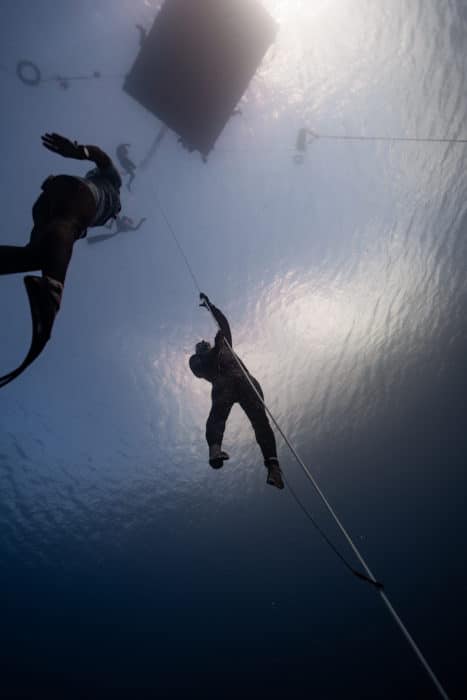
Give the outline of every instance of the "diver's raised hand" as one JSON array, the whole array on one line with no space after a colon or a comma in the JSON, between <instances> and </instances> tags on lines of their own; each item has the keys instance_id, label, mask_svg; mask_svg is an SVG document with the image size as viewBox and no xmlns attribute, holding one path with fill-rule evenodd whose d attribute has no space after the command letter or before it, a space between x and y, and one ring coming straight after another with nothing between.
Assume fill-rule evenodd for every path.
<instances>
[{"instance_id":1,"label":"diver's raised hand","mask_svg":"<svg viewBox=\"0 0 467 700\"><path fill-rule=\"evenodd\" d=\"M81 159L85 159L84 149L79 146L77 142L73 142L67 138L55 133L47 133L42 136L42 142L45 148L64 157L70 158Z\"/></svg>"},{"instance_id":2,"label":"diver's raised hand","mask_svg":"<svg viewBox=\"0 0 467 700\"><path fill-rule=\"evenodd\" d=\"M201 292L199 296L201 301L200 306L204 307L205 308L209 308L211 304L211 303L207 295Z\"/></svg>"}]
</instances>

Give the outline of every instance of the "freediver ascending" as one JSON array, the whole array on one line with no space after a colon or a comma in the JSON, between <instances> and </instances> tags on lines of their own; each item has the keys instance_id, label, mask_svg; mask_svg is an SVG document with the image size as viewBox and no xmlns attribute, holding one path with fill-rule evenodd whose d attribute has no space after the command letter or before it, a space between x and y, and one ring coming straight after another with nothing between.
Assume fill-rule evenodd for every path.
<instances>
[{"instance_id":1,"label":"freediver ascending","mask_svg":"<svg viewBox=\"0 0 467 700\"><path fill-rule=\"evenodd\" d=\"M209 448L209 464L215 469L221 468L224 461L229 460L229 455L221 449L226 422L233 405L238 402L250 420L268 472L267 483L280 489L284 487L277 455L275 437L269 422L263 402L258 397L250 384L249 379L263 399L263 394L260 384L248 371L243 363L239 359L243 372L232 351L232 337L229 324L223 313L213 305L205 294L200 294L201 306L210 309L220 328L215 337L214 346L204 340L196 343L196 353L189 358L189 366L194 375L204 379L212 384L212 406L206 425L206 438Z\"/></svg>"},{"instance_id":2,"label":"freediver ascending","mask_svg":"<svg viewBox=\"0 0 467 700\"><path fill-rule=\"evenodd\" d=\"M23 372L40 354L50 337L54 321L60 305L67 270L75 241L86 236L88 227L103 226L111 217L116 217L121 208L120 199L121 178L110 157L98 147L91 145L83 146L55 133L42 135L42 143L49 150L66 158L93 161L96 166L83 177L65 175L49 176L42 184L42 193L33 206L32 213L34 225L28 243L24 246L0 245L0 275L28 272L42 270L42 277L27 275L24 280L30 304L33 324L33 335L30 349L23 363L15 370L0 379L0 386L3 386Z\"/></svg>"},{"instance_id":3,"label":"freediver ascending","mask_svg":"<svg viewBox=\"0 0 467 700\"><path fill-rule=\"evenodd\" d=\"M87 237L87 242L90 244L103 241L112 238L121 233L137 231L147 219L144 216L135 226L132 218L125 216L118 216L104 226L111 231L115 222L116 230L111 233L107 234L96 235L91 237Z\"/></svg>"},{"instance_id":4,"label":"freediver ascending","mask_svg":"<svg viewBox=\"0 0 467 700\"><path fill-rule=\"evenodd\" d=\"M130 158L128 154L128 149L131 144L121 144L117 147L116 151L118 159L125 173L130 176L126 185L128 191L131 191L131 186L135 177L136 165Z\"/></svg>"}]
</instances>

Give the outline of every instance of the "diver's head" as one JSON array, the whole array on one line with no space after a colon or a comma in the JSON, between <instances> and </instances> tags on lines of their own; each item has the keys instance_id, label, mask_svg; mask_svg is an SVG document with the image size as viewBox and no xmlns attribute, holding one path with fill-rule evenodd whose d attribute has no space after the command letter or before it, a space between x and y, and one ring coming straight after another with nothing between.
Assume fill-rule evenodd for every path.
<instances>
[{"instance_id":1,"label":"diver's head","mask_svg":"<svg viewBox=\"0 0 467 700\"><path fill-rule=\"evenodd\" d=\"M201 355L205 354L210 351L211 347L210 343L204 340L203 340L199 342L198 342L195 347L195 351L197 355Z\"/></svg>"}]
</instances>

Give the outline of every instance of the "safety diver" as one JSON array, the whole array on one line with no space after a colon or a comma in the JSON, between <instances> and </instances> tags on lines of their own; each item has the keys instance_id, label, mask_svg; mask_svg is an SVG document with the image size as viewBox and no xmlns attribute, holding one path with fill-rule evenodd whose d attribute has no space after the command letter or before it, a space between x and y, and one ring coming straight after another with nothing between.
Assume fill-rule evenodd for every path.
<instances>
[{"instance_id":1,"label":"safety diver","mask_svg":"<svg viewBox=\"0 0 467 700\"><path fill-rule=\"evenodd\" d=\"M65 175L49 176L42 184L42 192L32 207L33 227L29 242L24 246L0 245L0 275L29 272L42 270L42 277L30 275L25 276L24 280L30 304L33 324L33 335L30 349L24 361L17 369L0 379L1 387L20 374L40 353L50 337L55 318L60 306L67 270L72 254L74 244L77 240L86 236L88 227L103 226L109 219L117 216L121 208L120 199L121 178L110 157L98 147L93 145L80 145L56 133L47 133L41 137L45 148L66 158L92 161L96 167L86 173L84 177Z\"/></svg>"}]
</instances>

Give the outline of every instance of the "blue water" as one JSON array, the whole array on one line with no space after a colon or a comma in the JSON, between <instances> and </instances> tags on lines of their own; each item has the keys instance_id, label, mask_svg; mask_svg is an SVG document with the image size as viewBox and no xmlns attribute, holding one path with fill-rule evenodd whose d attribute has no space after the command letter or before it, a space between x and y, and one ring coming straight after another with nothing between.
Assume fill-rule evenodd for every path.
<instances>
[{"instance_id":1,"label":"blue water","mask_svg":"<svg viewBox=\"0 0 467 700\"><path fill-rule=\"evenodd\" d=\"M451 697L461 700L467 693L466 515L467 187L467 144L313 141L300 165L294 162L296 133L303 125L322 134L467 139L467 6L464 0L313 0L265 0L264 4L281 25L279 36L242 101L242 115L230 120L207 164L182 149L170 132L122 202L127 216L148 218L141 231L93 245L77 243L52 341L34 367L0 393L0 577L2 670L0 685L4 697L102 697L106 695L180 697L187 692L224 696L375 700L439 697L375 591L351 576L324 544L289 494L267 487L260 454L245 416L235 406L224 439L232 458L219 473L209 469L203 429L210 405L209 386L191 376L186 363L196 341L215 333L158 207L156 193L204 289L230 318L235 349L262 384L268 404L321 485ZM19 0L1 7L0 59L3 208L2 243L26 243L31 225L30 210L43 178L51 172L84 173L81 162L62 161L40 147L40 134L52 130L114 152L125 141L137 163L145 157L161 125L120 89L139 47L135 23L150 27L160 3L140 0ZM30 322L20 275L0 278L0 373L16 365L29 342ZM317 519L353 563L352 556L280 438L279 454L285 474ZM16 78L15 65L20 58L36 62L44 76L103 74L100 80L77 81L64 91L53 80L29 89Z\"/></svg>"}]
</instances>

